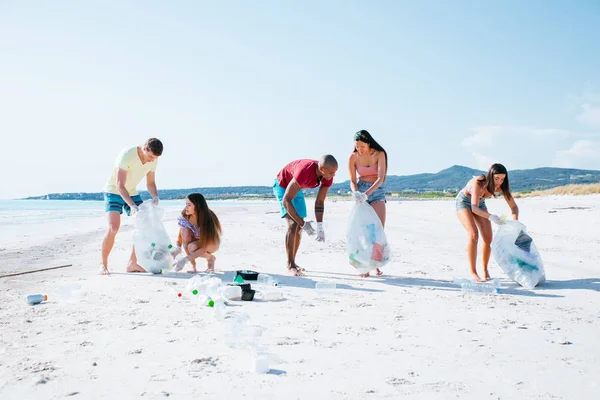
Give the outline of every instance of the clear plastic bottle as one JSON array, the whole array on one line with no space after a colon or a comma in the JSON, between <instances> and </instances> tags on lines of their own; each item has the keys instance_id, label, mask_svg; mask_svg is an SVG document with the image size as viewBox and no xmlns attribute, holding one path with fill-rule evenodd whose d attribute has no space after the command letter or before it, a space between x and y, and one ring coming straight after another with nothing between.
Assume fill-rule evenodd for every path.
<instances>
[{"instance_id":1,"label":"clear plastic bottle","mask_svg":"<svg viewBox=\"0 0 600 400\"><path fill-rule=\"evenodd\" d=\"M257 282L259 284L263 284L271 287L273 279L270 275L261 273L261 274L258 275Z\"/></svg>"},{"instance_id":2,"label":"clear plastic bottle","mask_svg":"<svg viewBox=\"0 0 600 400\"><path fill-rule=\"evenodd\" d=\"M479 293L500 293L500 282L498 279L494 279L488 282L483 282L479 283L465 278L457 278L453 280L455 284L460 284L462 292Z\"/></svg>"},{"instance_id":3,"label":"clear plastic bottle","mask_svg":"<svg viewBox=\"0 0 600 400\"><path fill-rule=\"evenodd\" d=\"M282 300L284 296L282 291L274 290L270 290L266 291L261 291L258 296L261 300L266 301L275 301Z\"/></svg>"},{"instance_id":4,"label":"clear plastic bottle","mask_svg":"<svg viewBox=\"0 0 600 400\"><path fill-rule=\"evenodd\" d=\"M500 292L500 288L488 284L482 283L470 283L461 285L462 292L467 292L488 293L498 293Z\"/></svg>"},{"instance_id":5,"label":"clear plastic bottle","mask_svg":"<svg viewBox=\"0 0 600 400\"><path fill-rule=\"evenodd\" d=\"M48 300L48 296L47 295L39 294L31 294L26 296L25 295L25 299L28 304L32 305L39 304L43 302Z\"/></svg>"},{"instance_id":6,"label":"clear plastic bottle","mask_svg":"<svg viewBox=\"0 0 600 400\"><path fill-rule=\"evenodd\" d=\"M335 283L327 282L317 282L315 286L316 291L318 295L331 295L335 294L336 289L336 285Z\"/></svg>"}]
</instances>

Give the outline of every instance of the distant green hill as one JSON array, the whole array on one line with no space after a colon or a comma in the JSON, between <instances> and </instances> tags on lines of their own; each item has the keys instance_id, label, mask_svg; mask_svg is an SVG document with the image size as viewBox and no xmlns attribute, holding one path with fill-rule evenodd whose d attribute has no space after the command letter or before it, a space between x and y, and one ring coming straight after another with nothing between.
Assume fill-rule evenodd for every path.
<instances>
[{"instance_id":1,"label":"distant green hill","mask_svg":"<svg viewBox=\"0 0 600 400\"><path fill-rule=\"evenodd\" d=\"M386 180L386 192L393 193L456 192L462 188L472 176L478 175L485 172L465 167L456 165L436 173L427 173L403 176L389 175ZM512 191L517 191L541 190L569 184L583 184L600 182L600 171L546 167L526 170L513 170L508 172ZM191 192L200 192L210 199L250 198L257 197L272 197L272 186L232 186L230 187L201 187L182 189L171 189L159 190L159 196L163 199L181 199ZM27 198L28 199L103 200L103 193L52 193L47 195ZM346 193L350 190L349 181L335 183L329 191L336 193ZM150 197L146 191L141 191L140 195L144 198ZM314 194L316 190L306 190L307 194Z\"/></svg>"}]
</instances>

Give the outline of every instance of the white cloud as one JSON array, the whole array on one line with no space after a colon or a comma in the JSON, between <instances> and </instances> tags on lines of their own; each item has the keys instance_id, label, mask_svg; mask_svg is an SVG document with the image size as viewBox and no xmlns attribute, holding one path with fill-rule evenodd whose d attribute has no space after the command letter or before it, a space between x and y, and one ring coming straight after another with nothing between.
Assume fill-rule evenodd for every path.
<instances>
[{"instance_id":1,"label":"white cloud","mask_svg":"<svg viewBox=\"0 0 600 400\"><path fill-rule=\"evenodd\" d=\"M577 116L577 120L581 123L585 125L589 126L593 128L600 128L600 106L595 106L589 103L585 103L580 106L582 112Z\"/></svg>"},{"instance_id":2,"label":"white cloud","mask_svg":"<svg viewBox=\"0 0 600 400\"><path fill-rule=\"evenodd\" d=\"M540 129L528 127L494 126L483 126L474 128L472 130L474 134L463 139L462 144L465 148L486 147L494 147L498 145L500 141L517 139L543 142L547 140L556 140L568 138L571 134L570 132L558 129Z\"/></svg>"},{"instance_id":3,"label":"white cloud","mask_svg":"<svg viewBox=\"0 0 600 400\"><path fill-rule=\"evenodd\" d=\"M477 153L472 153L472 154L476 161L476 167L481 170L486 171L494 162L494 160L490 157Z\"/></svg>"},{"instance_id":4,"label":"white cloud","mask_svg":"<svg viewBox=\"0 0 600 400\"><path fill-rule=\"evenodd\" d=\"M499 126L495 125L478 127L472 129L473 134L463 139L462 146L472 154L479 169L487 170L492 163L497 162L504 164L509 169L533 168L552 165L557 151L562 150L569 146L573 138L573 133L558 129L543 129L519 126Z\"/></svg>"},{"instance_id":5,"label":"white cloud","mask_svg":"<svg viewBox=\"0 0 600 400\"><path fill-rule=\"evenodd\" d=\"M567 168L598 169L600 168L600 141L586 140L576 140L568 150L557 151L554 164L556 166Z\"/></svg>"}]
</instances>

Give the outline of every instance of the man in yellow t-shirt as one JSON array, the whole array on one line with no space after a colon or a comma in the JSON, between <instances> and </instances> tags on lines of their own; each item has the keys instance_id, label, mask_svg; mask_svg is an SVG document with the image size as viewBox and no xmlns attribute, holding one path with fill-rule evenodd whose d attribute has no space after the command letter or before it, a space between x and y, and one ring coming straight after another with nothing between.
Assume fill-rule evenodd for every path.
<instances>
[{"instance_id":1,"label":"man in yellow t-shirt","mask_svg":"<svg viewBox=\"0 0 600 400\"><path fill-rule=\"evenodd\" d=\"M105 208L108 219L108 229L102 244L102 260L100 268L100 273L108 276L108 258L114 244L115 238L120 226L120 219L124 209L127 215L133 215L139 210L138 206L143 202L136 189L141 180L146 176L146 185L154 204L158 204L158 195L155 180L155 173L158 157L162 155L163 145L159 139L149 138L144 145L123 149L118 156L111 175L104 188ZM137 262L135 250L133 248L126 272L147 272Z\"/></svg>"}]
</instances>

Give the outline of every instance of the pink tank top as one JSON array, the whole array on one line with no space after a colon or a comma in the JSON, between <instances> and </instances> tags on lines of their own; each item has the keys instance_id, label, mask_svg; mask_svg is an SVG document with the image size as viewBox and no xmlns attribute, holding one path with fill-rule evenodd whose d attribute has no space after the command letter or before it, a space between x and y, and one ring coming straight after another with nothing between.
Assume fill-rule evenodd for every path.
<instances>
[{"instance_id":1,"label":"pink tank top","mask_svg":"<svg viewBox=\"0 0 600 400\"><path fill-rule=\"evenodd\" d=\"M378 165L376 164L366 167L368 166L363 166L357 164L356 169L357 174L359 178L362 176L371 176L375 175L375 177L378 173Z\"/></svg>"}]
</instances>

